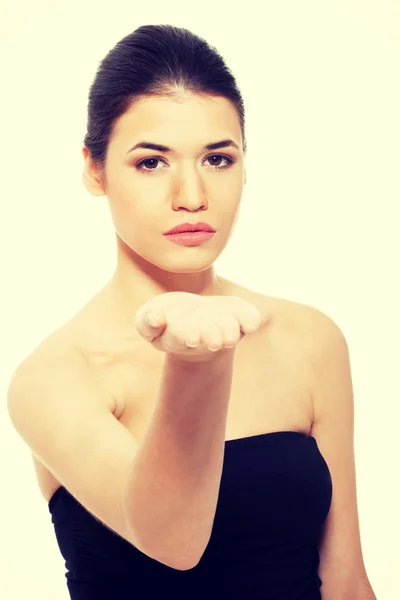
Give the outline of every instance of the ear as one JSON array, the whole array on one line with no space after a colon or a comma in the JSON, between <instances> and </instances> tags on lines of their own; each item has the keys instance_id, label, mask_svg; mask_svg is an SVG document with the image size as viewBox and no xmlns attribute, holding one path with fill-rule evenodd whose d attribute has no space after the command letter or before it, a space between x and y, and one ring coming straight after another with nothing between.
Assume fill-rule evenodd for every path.
<instances>
[{"instance_id":1,"label":"ear","mask_svg":"<svg viewBox=\"0 0 400 600\"><path fill-rule=\"evenodd\" d=\"M84 146L82 149L82 154L85 162L82 176L82 180L85 187L89 193L95 196L102 196L106 195L106 193L103 182L102 173L101 173L91 157L89 150Z\"/></svg>"}]
</instances>

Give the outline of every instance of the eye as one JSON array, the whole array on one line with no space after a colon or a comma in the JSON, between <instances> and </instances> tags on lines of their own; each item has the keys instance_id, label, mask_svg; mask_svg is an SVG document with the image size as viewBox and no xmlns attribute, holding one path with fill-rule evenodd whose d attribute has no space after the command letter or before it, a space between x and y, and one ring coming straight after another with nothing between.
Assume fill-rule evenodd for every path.
<instances>
[{"instance_id":1,"label":"eye","mask_svg":"<svg viewBox=\"0 0 400 600\"><path fill-rule=\"evenodd\" d=\"M230 157L218 154L214 154L207 157L206 161L207 160L216 158L222 159L228 161L228 164L226 165L221 166L219 165L210 165L214 168L217 169L221 169L226 168L235 162L230 158Z\"/></svg>"},{"instance_id":2,"label":"eye","mask_svg":"<svg viewBox=\"0 0 400 600\"><path fill-rule=\"evenodd\" d=\"M153 173L161 169L142 167L148 163L155 164L153 163L164 162L165 164L165 160L160 157L150 157L140 161L135 167L139 171L149 173ZM211 168L215 170L220 170L228 168L234 163L233 159L227 156L219 154L214 154L208 156L205 160L215 159L224 160L228 163L222 166L218 165L211 165Z\"/></svg>"},{"instance_id":3,"label":"eye","mask_svg":"<svg viewBox=\"0 0 400 600\"><path fill-rule=\"evenodd\" d=\"M144 169L142 168L146 163L157 162L161 161L162 159L154 157L153 157L142 160L138 164L137 162L136 168L137 170L147 172L151 172L157 170L155 169Z\"/></svg>"}]
</instances>

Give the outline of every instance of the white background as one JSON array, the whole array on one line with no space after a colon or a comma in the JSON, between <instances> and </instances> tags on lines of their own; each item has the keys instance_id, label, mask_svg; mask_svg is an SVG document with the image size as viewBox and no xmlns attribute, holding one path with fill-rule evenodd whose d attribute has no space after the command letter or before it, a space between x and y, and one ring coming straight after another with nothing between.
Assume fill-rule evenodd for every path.
<instances>
[{"instance_id":1,"label":"white background","mask_svg":"<svg viewBox=\"0 0 400 600\"><path fill-rule=\"evenodd\" d=\"M355 437L358 503L364 559L370 581L379 600L399 599L400 539L399 503L400 359L399 220L400 60L400 3L395 0L312 0L224 2L97 2L26 0L3 5L0 15L1 117L1 269L4 285L1 301L2 412L0 416L1 495L0 596L6 600L67 600L64 560L59 552L50 515L36 481L29 449L13 428L6 409L6 387L17 364L45 337L66 321L112 276L116 258L114 232L106 198L92 197L82 185L82 141L85 134L87 94L99 62L121 38L143 24L169 24L186 27L216 47L232 69L243 94L247 113L247 176L237 228L216 266L218 274L265 293L309 304L328 314L340 327L349 344L355 399Z\"/></svg>"}]
</instances>

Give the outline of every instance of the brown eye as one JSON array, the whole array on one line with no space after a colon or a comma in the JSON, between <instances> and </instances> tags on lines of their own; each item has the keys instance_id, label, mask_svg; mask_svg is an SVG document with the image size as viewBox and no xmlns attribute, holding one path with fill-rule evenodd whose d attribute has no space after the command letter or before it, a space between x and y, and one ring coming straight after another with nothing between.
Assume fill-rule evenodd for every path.
<instances>
[{"instance_id":1,"label":"brown eye","mask_svg":"<svg viewBox=\"0 0 400 600\"><path fill-rule=\"evenodd\" d=\"M147 173L154 173L158 171L162 169L155 168L159 162L165 162L165 160L160 157L149 157L137 163L136 168L139 171ZM223 165L218 165L210 164L211 168L215 170L219 170L226 169L234 163L234 160L227 156L222 155L218 154L208 156L205 160L214 160L221 161L221 159L227 161L227 164Z\"/></svg>"},{"instance_id":2,"label":"brown eye","mask_svg":"<svg viewBox=\"0 0 400 600\"><path fill-rule=\"evenodd\" d=\"M147 171L152 171L157 170L151 167L154 166L154 163L158 163L161 159L154 157L153 157L145 159L137 164L137 168L140 170ZM142 169L142 165L146 165L146 169ZM147 168L148 165L149 168Z\"/></svg>"},{"instance_id":3,"label":"brown eye","mask_svg":"<svg viewBox=\"0 0 400 600\"><path fill-rule=\"evenodd\" d=\"M210 157L209 156L207 160L212 160L217 158L217 160L220 160L224 158L220 155L214 155ZM221 165L217 165L213 164L212 166L219 166Z\"/></svg>"},{"instance_id":4,"label":"brown eye","mask_svg":"<svg viewBox=\"0 0 400 600\"><path fill-rule=\"evenodd\" d=\"M213 168L217 170L226 168L230 166L234 161L230 158L227 156L222 155L218 154L213 154L215 155L210 155L206 160L216 159L219 160L224 160L228 162L228 164L220 166L221 165L211 165L212 167Z\"/></svg>"}]
</instances>

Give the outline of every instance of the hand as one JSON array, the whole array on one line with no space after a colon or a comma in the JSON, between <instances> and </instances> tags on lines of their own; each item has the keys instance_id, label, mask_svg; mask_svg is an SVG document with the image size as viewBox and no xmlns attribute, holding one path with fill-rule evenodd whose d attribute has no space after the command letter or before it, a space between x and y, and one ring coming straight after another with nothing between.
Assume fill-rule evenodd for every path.
<instances>
[{"instance_id":1,"label":"hand","mask_svg":"<svg viewBox=\"0 0 400 600\"><path fill-rule=\"evenodd\" d=\"M252 304L236 296L204 296L183 292L170 292L159 295L147 302L138 309L135 319L135 325L140 335L158 350L173 354L183 359L190 358L190 362L201 362L205 359L211 358L215 352L225 348L234 348L239 341L246 335L252 334L259 328L261 321L260 311Z\"/></svg>"}]
</instances>

